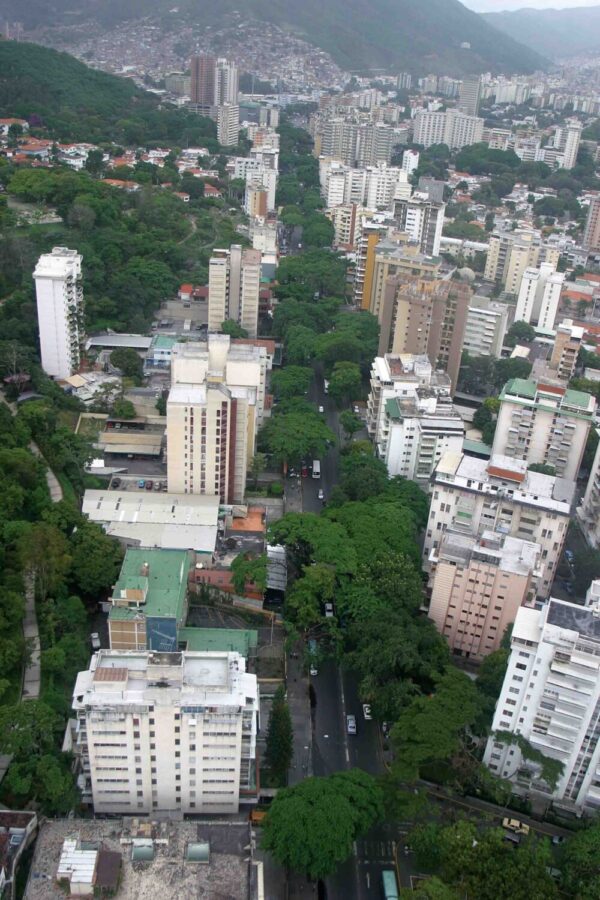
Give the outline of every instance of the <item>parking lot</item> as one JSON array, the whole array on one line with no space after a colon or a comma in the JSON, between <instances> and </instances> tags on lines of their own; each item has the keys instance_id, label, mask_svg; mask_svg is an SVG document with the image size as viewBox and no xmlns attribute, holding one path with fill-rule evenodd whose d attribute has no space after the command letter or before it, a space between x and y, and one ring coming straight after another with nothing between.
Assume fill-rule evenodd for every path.
<instances>
[{"instance_id":1,"label":"parking lot","mask_svg":"<svg viewBox=\"0 0 600 900\"><path fill-rule=\"evenodd\" d=\"M119 475L112 478L109 485L109 489L114 490L134 492L159 491L167 491L167 480L163 477L159 479L143 477L142 478Z\"/></svg>"}]
</instances>

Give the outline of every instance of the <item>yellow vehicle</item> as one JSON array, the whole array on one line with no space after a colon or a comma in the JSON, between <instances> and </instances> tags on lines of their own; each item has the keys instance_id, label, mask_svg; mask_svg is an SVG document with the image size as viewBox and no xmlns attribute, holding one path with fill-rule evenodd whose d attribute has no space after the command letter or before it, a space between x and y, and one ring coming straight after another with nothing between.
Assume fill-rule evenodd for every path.
<instances>
[{"instance_id":1,"label":"yellow vehicle","mask_svg":"<svg viewBox=\"0 0 600 900\"><path fill-rule=\"evenodd\" d=\"M524 823L519 820L506 817L502 821L502 827L516 834L528 835L530 832L530 826Z\"/></svg>"}]
</instances>

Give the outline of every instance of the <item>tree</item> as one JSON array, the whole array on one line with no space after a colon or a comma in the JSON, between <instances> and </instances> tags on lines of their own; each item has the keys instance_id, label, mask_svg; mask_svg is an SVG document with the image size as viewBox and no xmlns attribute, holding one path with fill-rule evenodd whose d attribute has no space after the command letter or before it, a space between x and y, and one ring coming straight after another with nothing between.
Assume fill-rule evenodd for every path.
<instances>
[{"instance_id":1,"label":"tree","mask_svg":"<svg viewBox=\"0 0 600 900\"><path fill-rule=\"evenodd\" d=\"M124 376L133 378L137 380L141 380L143 372L143 363L141 358L135 350L123 347L113 350L110 355L110 361L113 366L121 371Z\"/></svg>"},{"instance_id":2,"label":"tree","mask_svg":"<svg viewBox=\"0 0 600 900\"><path fill-rule=\"evenodd\" d=\"M482 701L473 682L463 673L450 666L439 679L433 696L416 698L401 714L392 731L392 738L396 751L394 767L398 775L410 781L418 778L421 769L425 764L448 760L459 751L466 727L476 720L481 711Z\"/></svg>"},{"instance_id":3,"label":"tree","mask_svg":"<svg viewBox=\"0 0 600 900\"><path fill-rule=\"evenodd\" d=\"M359 394L361 387L361 375L360 368L356 363L350 362L336 362L330 377L329 388L329 393L336 401L340 406L345 400L351 401Z\"/></svg>"},{"instance_id":4,"label":"tree","mask_svg":"<svg viewBox=\"0 0 600 900\"><path fill-rule=\"evenodd\" d=\"M341 458L341 472L340 487L346 497L351 500L365 500L372 496L382 493L386 489L388 482L387 467L383 461L365 453L359 451L348 453ZM358 445L354 444L352 450Z\"/></svg>"},{"instance_id":5,"label":"tree","mask_svg":"<svg viewBox=\"0 0 600 900\"><path fill-rule=\"evenodd\" d=\"M242 327L238 322L232 319L228 319L221 323L221 330L223 334L229 335L233 338L239 339L240 338L248 338L248 331Z\"/></svg>"},{"instance_id":6,"label":"tree","mask_svg":"<svg viewBox=\"0 0 600 900\"><path fill-rule=\"evenodd\" d=\"M324 614L324 604L333 601L335 593L336 577L335 566L322 563L313 563L303 568L303 577L297 579L291 588L287 590L285 612L286 616L301 632L306 632L316 627L324 627L330 620L326 620Z\"/></svg>"},{"instance_id":7,"label":"tree","mask_svg":"<svg viewBox=\"0 0 600 900\"><path fill-rule=\"evenodd\" d=\"M111 415L114 417L124 419L133 419L136 415L136 411L132 402L119 396L114 402L112 406Z\"/></svg>"},{"instance_id":8,"label":"tree","mask_svg":"<svg viewBox=\"0 0 600 900\"><path fill-rule=\"evenodd\" d=\"M85 169L93 175L100 175L104 168L103 154L102 150L97 149L93 149L88 152L85 164Z\"/></svg>"},{"instance_id":9,"label":"tree","mask_svg":"<svg viewBox=\"0 0 600 900\"><path fill-rule=\"evenodd\" d=\"M510 379L517 378L527 379L531 371L532 365L528 360L518 357L514 358L499 359L494 362L493 373L493 383L500 390Z\"/></svg>"},{"instance_id":10,"label":"tree","mask_svg":"<svg viewBox=\"0 0 600 900\"><path fill-rule=\"evenodd\" d=\"M319 458L325 454L328 446L334 443L335 437L322 418L310 406L305 409L293 408L288 411L278 411L267 420L259 433L258 441L260 449L269 453L281 463L299 464L302 459Z\"/></svg>"},{"instance_id":11,"label":"tree","mask_svg":"<svg viewBox=\"0 0 600 900\"><path fill-rule=\"evenodd\" d=\"M272 802L265 820L261 845L264 850L269 851L280 864L293 871L302 873L313 879L323 878L330 874L351 855L353 841L365 833L383 815L383 794L372 776L356 769L324 777L309 777L294 787L281 789Z\"/></svg>"},{"instance_id":12,"label":"tree","mask_svg":"<svg viewBox=\"0 0 600 900\"><path fill-rule=\"evenodd\" d=\"M522 341L526 343L530 343L534 341L536 334L535 329L528 323L524 321L517 321L512 324L507 333L504 342L506 346L513 347L518 343Z\"/></svg>"},{"instance_id":13,"label":"tree","mask_svg":"<svg viewBox=\"0 0 600 900\"><path fill-rule=\"evenodd\" d=\"M576 897L580 900L595 900L600 894L600 824L592 823L588 828L573 835L565 843L562 855L561 866L562 873L561 886L566 896Z\"/></svg>"},{"instance_id":14,"label":"tree","mask_svg":"<svg viewBox=\"0 0 600 900\"><path fill-rule=\"evenodd\" d=\"M274 396L278 399L285 399L296 396L302 396L307 394L313 379L313 371L311 368L292 365L288 365L272 374L271 381L271 385Z\"/></svg>"},{"instance_id":15,"label":"tree","mask_svg":"<svg viewBox=\"0 0 600 900\"><path fill-rule=\"evenodd\" d=\"M233 585L236 593L243 596L245 593L247 585L251 585L257 591L263 594L266 588L267 572L267 559L265 553L253 559L248 553L242 553L237 556L231 564L231 570L233 578Z\"/></svg>"},{"instance_id":16,"label":"tree","mask_svg":"<svg viewBox=\"0 0 600 900\"><path fill-rule=\"evenodd\" d=\"M533 463L528 466L528 470L534 472L552 476L556 476L556 468L550 464L542 463Z\"/></svg>"},{"instance_id":17,"label":"tree","mask_svg":"<svg viewBox=\"0 0 600 900\"><path fill-rule=\"evenodd\" d=\"M105 533L101 527L91 522L82 522L71 539L72 557L71 571L70 576L73 583L86 595L96 597L115 583L123 558L123 551L118 541Z\"/></svg>"},{"instance_id":18,"label":"tree","mask_svg":"<svg viewBox=\"0 0 600 900\"><path fill-rule=\"evenodd\" d=\"M498 397L487 397L476 411L473 417L473 424L475 428L481 430L483 442L490 446L493 444L498 414L500 407L500 402Z\"/></svg>"},{"instance_id":19,"label":"tree","mask_svg":"<svg viewBox=\"0 0 600 900\"><path fill-rule=\"evenodd\" d=\"M71 565L70 549L66 538L59 529L45 522L34 524L29 528L20 540L20 553L24 566L32 571L35 579L35 589L42 602L46 600L49 594L60 588Z\"/></svg>"},{"instance_id":20,"label":"tree","mask_svg":"<svg viewBox=\"0 0 600 900\"><path fill-rule=\"evenodd\" d=\"M256 490L258 486L258 477L265 471L267 464L267 460L265 454L260 452L256 452L253 457L251 462L249 471L254 480L254 490Z\"/></svg>"},{"instance_id":21,"label":"tree","mask_svg":"<svg viewBox=\"0 0 600 900\"><path fill-rule=\"evenodd\" d=\"M579 596L584 596L592 581L600 577L600 550L587 550L575 552L574 564L575 580L575 590Z\"/></svg>"},{"instance_id":22,"label":"tree","mask_svg":"<svg viewBox=\"0 0 600 900\"><path fill-rule=\"evenodd\" d=\"M354 434L362 429L364 426L362 419L350 410L344 410L340 413L339 420L340 424L346 436L349 438Z\"/></svg>"},{"instance_id":23,"label":"tree","mask_svg":"<svg viewBox=\"0 0 600 900\"><path fill-rule=\"evenodd\" d=\"M269 719L264 760L275 786L282 787L287 784L287 774L293 758L293 732L290 711L286 700L284 687L280 684L274 696Z\"/></svg>"}]
</instances>

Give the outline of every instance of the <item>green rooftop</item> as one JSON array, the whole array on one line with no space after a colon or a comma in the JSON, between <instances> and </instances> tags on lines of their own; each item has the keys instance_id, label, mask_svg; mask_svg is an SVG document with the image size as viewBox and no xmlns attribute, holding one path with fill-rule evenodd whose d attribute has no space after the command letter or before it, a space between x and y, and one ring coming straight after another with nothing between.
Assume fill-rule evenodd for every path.
<instances>
[{"instance_id":1,"label":"green rooftop","mask_svg":"<svg viewBox=\"0 0 600 900\"><path fill-rule=\"evenodd\" d=\"M158 349L163 349L168 350L172 349L173 345L178 342L179 338L177 336L167 335L156 335L153 340L152 343L153 348Z\"/></svg>"},{"instance_id":2,"label":"green rooftop","mask_svg":"<svg viewBox=\"0 0 600 900\"><path fill-rule=\"evenodd\" d=\"M113 597L117 598L121 590L143 589L147 586L146 602L140 605L139 610L134 606L129 607L113 606L110 611L109 618L115 620L132 619L141 612L147 617L165 617L174 618L179 622L183 620L187 585L187 579L191 561L190 554L186 551L136 548L127 550L118 580L113 591ZM146 563L148 568L146 576L143 571Z\"/></svg>"},{"instance_id":3,"label":"green rooftop","mask_svg":"<svg viewBox=\"0 0 600 900\"><path fill-rule=\"evenodd\" d=\"M398 402L396 398L391 398L385 401L385 411L386 415L393 419L398 420L402 418L401 411Z\"/></svg>"},{"instance_id":4,"label":"green rooftop","mask_svg":"<svg viewBox=\"0 0 600 900\"><path fill-rule=\"evenodd\" d=\"M481 457L490 458L492 449L491 447L482 441L480 441L465 439L463 443L463 449L466 454L476 454Z\"/></svg>"},{"instance_id":5,"label":"green rooftop","mask_svg":"<svg viewBox=\"0 0 600 900\"><path fill-rule=\"evenodd\" d=\"M204 652L213 651L217 652L236 651L246 658L255 654L258 641L258 634L256 630L184 627L178 630L178 641L180 645L186 644L186 650Z\"/></svg>"},{"instance_id":6,"label":"green rooftop","mask_svg":"<svg viewBox=\"0 0 600 900\"><path fill-rule=\"evenodd\" d=\"M567 389L564 396L564 402L570 406L576 406L587 410L589 406L590 394L588 393L571 389Z\"/></svg>"},{"instance_id":7,"label":"green rooftop","mask_svg":"<svg viewBox=\"0 0 600 900\"><path fill-rule=\"evenodd\" d=\"M530 399L535 399L537 388L537 383L532 380L517 378L513 378L506 383L502 391L502 396L506 394L521 396Z\"/></svg>"}]
</instances>

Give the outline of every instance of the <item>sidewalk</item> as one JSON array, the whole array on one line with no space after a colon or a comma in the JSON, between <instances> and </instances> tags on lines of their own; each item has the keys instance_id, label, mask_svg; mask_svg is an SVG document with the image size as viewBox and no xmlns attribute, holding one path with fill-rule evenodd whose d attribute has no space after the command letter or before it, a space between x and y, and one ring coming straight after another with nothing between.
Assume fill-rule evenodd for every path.
<instances>
[{"instance_id":1,"label":"sidewalk","mask_svg":"<svg viewBox=\"0 0 600 900\"><path fill-rule=\"evenodd\" d=\"M287 699L292 721L294 752L293 759L288 778L289 786L293 785L312 775L312 722L309 689L309 677L303 670L304 656L304 644L300 641L295 644L287 658Z\"/></svg>"},{"instance_id":2,"label":"sidewalk","mask_svg":"<svg viewBox=\"0 0 600 900\"><path fill-rule=\"evenodd\" d=\"M38 446L33 441L29 443L29 448L33 454L46 464L46 479L52 502L56 503L61 501L63 498L63 493L62 488L54 472L52 471L43 457Z\"/></svg>"},{"instance_id":3,"label":"sidewalk","mask_svg":"<svg viewBox=\"0 0 600 900\"><path fill-rule=\"evenodd\" d=\"M23 628L28 659L24 672L21 699L23 701L39 699L41 678L40 643L35 606L35 579L30 569L25 576L25 616L23 622Z\"/></svg>"}]
</instances>

